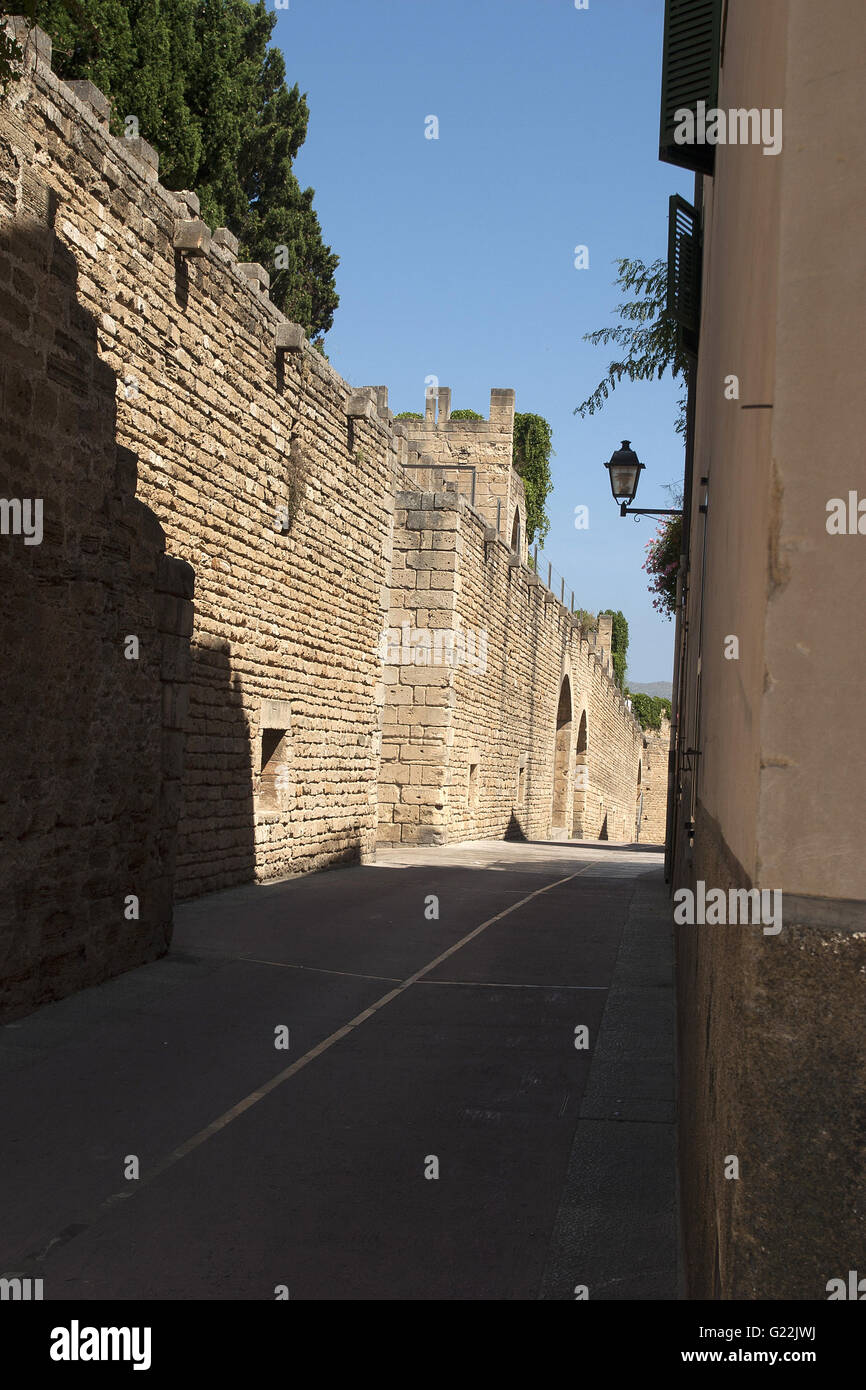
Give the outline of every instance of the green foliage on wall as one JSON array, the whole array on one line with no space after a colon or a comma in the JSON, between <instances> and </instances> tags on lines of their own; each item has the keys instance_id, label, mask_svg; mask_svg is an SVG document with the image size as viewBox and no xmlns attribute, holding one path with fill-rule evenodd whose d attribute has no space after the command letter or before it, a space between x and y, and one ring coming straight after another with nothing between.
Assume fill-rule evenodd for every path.
<instances>
[{"instance_id":1,"label":"green foliage on wall","mask_svg":"<svg viewBox=\"0 0 866 1390\"><path fill-rule=\"evenodd\" d=\"M461 409L463 410L450 411L449 419L480 421L484 420L484 416L470 409Z\"/></svg>"},{"instance_id":2,"label":"green foliage on wall","mask_svg":"<svg viewBox=\"0 0 866 1390\"><path fill-rule=\"evenodd\" d=\"M612 628L612 647L611 651L615 680L622 691L625 687L625 682L629 633L628 623L622 611L609 609L602 612L612 615L613 619Z\"/></svg>"},{"instance_id":3,"label":"green foliage on wall","mask_svg":"<svg viewBox=\"0 0 866 1390\"><path fill-rule=\"evenodd\" d=\"M550 527L550 521L546 511L546 501L553 488L550 467L552 431L548 422L540 415L528 413L515 413L512 465L524 482L527 506L526 527L528 544L536 540L543 543Z\"/></svg>"},{"instance_id":4,"label":"green foliage on wall","mask_svg":"<svg viewBox=\"0 0 866 1390\"><path fill-rule=\"evenodd\" d=\"M670 720L672 708L671 701L663 697L652 696L644 693L629 693L633 711L643 730L652 729L657 730L661 728L661 720L663 714Z\"/></svg>"},{"instance_id":5,"label":"green foliage on wall","mask_svg":"<svg viewBox=\"0 0 866 1390\"><path fill-rule=\"evenodd\" d=\"M54 40L53 67L63 79L89 78L112 102L111 128L116 135L126 134L126 117L136 117L139 132L160 154L160 181L171 190L192 189L199 195L202 217L210 226L226 225L239 240L241 260L260 262L271 276L270 297L289 318L302 325L310 339L328 331L339 301L333 277L339 260L324 243L313 203L314 189L299 187L292 164L306 137L309 111L297 85L287 88L283 55L269 44L277 16L258 0L33 0L34 19Z\"/></svg>"},{"instance_id":6,"label":"green foliage on wall","mask_svg":"<svg viewBox=\"0 0 866 1390\"><path fill-rule=\"evenodd\" d=\"M17 81L21 74L15 69L23 57L23 46L13 38L4 25L0 30L0 95L4 95L13 81ZM0 25L8 15L21 16L32 26L37 23L37 11L40 0L0 0ZM78 4L78 0L57 0L58 7L73 12Z\"/></svg>"},{"instance_id":7,"label":"green foliage on wall","mask_svg":"<svg viewBox=\"0 0 866 1390\"><path fill-rule=\"evenodd\" d=\"M22 55L22 48L5 28L0 31L0 95L5 94L10 84L15 77L14 64L21 61ZM15 5L14 12L4 0L0 0L0 21L11 13L23 14L27 15L33 8L34 0L26 0L22 3Z\"/></svg>"},{"instance_id":8,"label":"green foliage on wall","mask_svg":"<svg viewBox=\"0 0 866 1390\"><path fill-rule=\"evenodd\" d=\"M410 419L421 420L424 418L421 413L412 411L407 411L399 413L395 417L396 420Z\"/></svg>"}]
</instances>

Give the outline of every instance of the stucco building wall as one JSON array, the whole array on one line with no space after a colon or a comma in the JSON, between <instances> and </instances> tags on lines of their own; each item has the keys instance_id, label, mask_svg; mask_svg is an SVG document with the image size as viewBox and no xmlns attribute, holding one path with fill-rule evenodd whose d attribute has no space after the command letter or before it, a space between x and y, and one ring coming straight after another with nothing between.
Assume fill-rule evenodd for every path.
<instances>
[{"instance_id":1,"label":"stucco building wall","mask_svg":"<svg viewBox=\"0 0 866 1390\"><path fill-rule=\"evenodd\" d=\"M681 737L681 767L674 886L782 890L782 931L766 935L762 926L682 925L678 930L682 1177L689 1293L703 1298L825 1298L827 1281L857 1267L866 1234L866 1159L861 1132L850 1121L864 1106L863 976L866 969L866 867L861 847L859 736L864 657L857 639L866 536L827 534L827 501L864 487L857 443L866 425L860 340L866 289L862 245L866 167L858 117L866 67L866 10L845 0L817 8L806 0L729 0L719 106L783 111L783 153L767 157L757 145L718 146L714 178L704 180L704 282L697 387L687 638ZM724 1176L729 1155L739 1158L740 1179ZM724 394L731 373L740 380L737 399Z\"/></svg>"}]
</instances>

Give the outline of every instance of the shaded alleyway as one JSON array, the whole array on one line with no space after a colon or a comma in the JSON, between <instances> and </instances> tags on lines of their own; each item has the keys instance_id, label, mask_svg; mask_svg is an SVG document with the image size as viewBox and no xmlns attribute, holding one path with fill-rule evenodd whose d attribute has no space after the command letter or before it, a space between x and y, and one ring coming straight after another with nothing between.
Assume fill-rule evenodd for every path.
<instances>
[{"instance_id":1,"label":"shaded alleyway","mask_svg":"<svg viewBox=\"0 0 866 1390\"><path fill-rule=\"evenodd\" d=\"M214 895L180 907L171 956L0 1029L0 1087L7 1140L0 1163L0 1270L43 1277L46 1298L272 1299L279 1284L295 1299L569 1299L584 1284L591 1299L676 1298L672 979L669 910L657 852L610 845L488 843L386 852L372 865ZM289 1050L275 1049L275 1029L289 1028ZM131 1154L139 1158L140 1179L124 1178ZM575 1029L588 1028L589 1049L575 1048Z\"/></svg>"}]
</instances>

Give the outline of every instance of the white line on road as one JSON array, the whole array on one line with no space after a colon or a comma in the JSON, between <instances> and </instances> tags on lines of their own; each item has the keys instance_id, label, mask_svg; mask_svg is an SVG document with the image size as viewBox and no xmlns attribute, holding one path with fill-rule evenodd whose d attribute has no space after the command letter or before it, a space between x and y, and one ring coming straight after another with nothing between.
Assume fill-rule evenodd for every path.
<instances>
[{"instance_id":1,"label":"white line on road","mask_svg":"<svg viewBox=\"0 0 866 1390\"><path fill-rule=\"evenodd\" d=\"M562 990L581 991L606 991L609 986L581 986L564 984L497 982L474 980L453 980L435 979L422 982L427 986L438 985L446 985L485 988ZM371 980L401 984L400 977L386 977L358 972L350 972L285 962L278 962L245 956L228 958L243 963L254 963L276 968L327 974L354 979Z\"/></svg>"},{"instance_id":2,"label":"white line on road","mask_svg":"<svg viewBox=\"0 0 866 1390\"><path fill-rule=\"evenodd\" d=\"M497 982L466 980L452 980L436 979L423 981L426 986L435 986L444 985L499 989L538 989L552 991L560 990L577 991L606 991L609 986L581 986L561 984L529 983Z\"/></svg>"},{"instance_id":3,"label":"white line on road","mask_svg":"<svg viewBox=\"0 0 866 1390\"><path fill-rule=\"evenodd\" d=\"M426 965L398 985L306 1053L296 1062L285 1068L178 1147L153 1167L133 1185L111 1195L100 1205L91 1221L71 1228L69 1239L85 1230L110 1209L135 1195L209 1140L277 1088L356 1029L363 1023L461 949L490 926L511 914L535 898L580 876L591 866L587 865L579 870L534 891L485 921ZM34 1258L39 1261L57 1244L62 1242L62 1237L54 1237Z\"/></svg>"}]
</instances>

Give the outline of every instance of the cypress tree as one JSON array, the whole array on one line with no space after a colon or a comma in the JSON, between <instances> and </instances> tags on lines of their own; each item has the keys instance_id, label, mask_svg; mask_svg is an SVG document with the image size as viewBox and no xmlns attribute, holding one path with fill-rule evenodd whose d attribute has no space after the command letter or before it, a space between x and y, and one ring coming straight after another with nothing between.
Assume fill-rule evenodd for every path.
<instances>
[{"instance_id":1,"label":"cypress tree","mask_svg":"<svg viewBox=\"0 0 866 1390\"><path fill-rule=\"evenodd\" d=\"M192 188L200 197L202 216L211 226L226 225L239 239L243 259L261 262L271 274L271 298L312 337L328 332L338 301L333 277L339 260L325 244L313 205L314 189L301 189L291 166L306 136L309 110L297 84L288 89L283 54L268 46L277 15L269 13L263 0L181 0L36 0L36 20L51 36L55 46L55 69L62 78L90 78L112 101L112 130L124 135L126 116L136 116L139 131L160 153L160 180L170 189Z\"/></svg>"}]
</instances>

